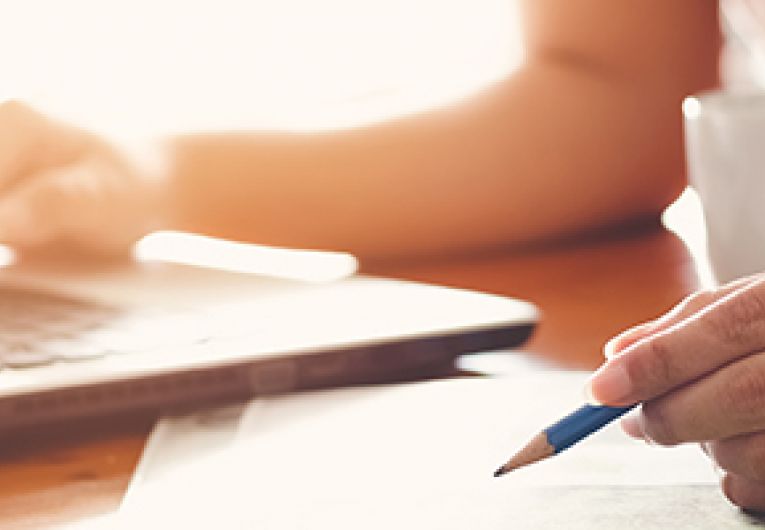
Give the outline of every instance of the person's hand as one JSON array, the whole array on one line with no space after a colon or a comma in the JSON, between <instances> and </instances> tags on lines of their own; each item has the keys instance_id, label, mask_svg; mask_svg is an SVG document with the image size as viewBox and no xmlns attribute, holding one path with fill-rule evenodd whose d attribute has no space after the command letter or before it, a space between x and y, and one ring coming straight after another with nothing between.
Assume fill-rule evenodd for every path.
<instances>
[{"instance_id":1,"label":"person's hand","mask_svg":"<svg viewBox=\"0 0 765 530\"><path fill-rule=\"evenodd\" d=\"M697 441L723 473L722 487L725 494L735 505L754 510L765 510L765 276L755 276L731 283L716 290L700 292L688 298L665 316L627 331L609 342L605 349L608 360L593 376L587 389L596 401L613 406L643 402L640 411L622 421L623 429L632 436L664 446Z\"/></svg>"},{"instance_id":2,"label":"person's hand","mask_svg":"<svg viewBox=\"0 0 765 530\"><path fill-rule=\"evenodd\" d=\"M0 102L0 243L11 245L23 253L44 253L53 249L57 252L114 255L127 254L132 243L157 225L161 192L160 180L140 170L124 156L106 142L87 132L48 119L21 102Z\"/></svg>"}]
</instances>

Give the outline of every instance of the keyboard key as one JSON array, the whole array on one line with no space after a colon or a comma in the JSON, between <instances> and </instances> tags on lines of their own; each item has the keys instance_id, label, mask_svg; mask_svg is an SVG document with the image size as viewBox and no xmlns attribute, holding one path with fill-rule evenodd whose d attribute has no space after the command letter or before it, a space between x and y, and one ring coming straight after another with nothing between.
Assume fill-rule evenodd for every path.
<instances>
[{"instance_id":1,"label":"keyboard key","mask_svg":"<svg viewBox=\"0 0 765 530\"><path fill-rule=\"evenodd\" d=\"M190 355L215 353L209 348L221 348L220 340L252 334L254 330L253 320L247 311L241 311L239 307L211 309L207 307L182 310L151 309L138 312L46 292L0 288L0 363L0 367L23 369L46 365L56 362L84 362L113 354L152 353L161 354L165 348L177 351L180 347Z\"/></svg>"}]
</instances>

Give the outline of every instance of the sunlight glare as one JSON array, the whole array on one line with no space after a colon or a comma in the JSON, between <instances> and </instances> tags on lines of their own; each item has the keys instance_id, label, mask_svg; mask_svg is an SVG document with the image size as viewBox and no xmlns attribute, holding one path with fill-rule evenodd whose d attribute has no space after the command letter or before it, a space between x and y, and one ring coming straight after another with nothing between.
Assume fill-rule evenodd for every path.
<instances>
[{"instance_id":1,"label":"sunlight glare","mask_svg":"<svg viewBox=\"0 0 765 530\"><path fill-rule=\"evenodd\" d=\"M701 104L697 97L688 97L683 100L682 107L683 113L686 119L692 120L694 119L698 119L701 114Z\"/></svg>"},{"instance_id":2,"label":"sunlight glare","mask_svg":"<svg viewBox=\"0 0 765 530\"><path fill-rule=\"evenodd\" d=\"M709 259L707 248L707 242L703 209L698 193L691 187L687 187L678 199L666 209L662 217L662 221L666 228L675 233L683 242L692 256L700 284L705 288L715 287L716 283Z\"/></svg>"},{"instance_id":3,"label":"sunlight glare","mask_svg":"<svg viewBox=\"0 0 765 530\"><path fill-rule=\"evenodd\" d=\"M256 0L103 2L92 0L17 2L0 17L0 67L3 73L0 100L12 97L28 101L43 111L104 133L166 134L192 130L315 130L359 125L448 103L509 74L521 62L521 52L515 0Z\"/></svg>"},{"instance_id":4,"label":"sunlight glare","mask_svg":"<svg viewBox=\"0 0 765 530\"><path fill-rule=\"evenodd\" d=\"M0 268L8 267L14 264L17 260L17 256L15 251L10 247L6 245L0 244Z\"/></svg>"},{"instance_id":5,"label":"sunlight glare","mask_svg":"<svg viewBox=\"0 0 765 530\"><path fill-rule=\"evenodd\" d=\"M350 253L289 249L235 242L183 232L164 231L150 234L137 243L133 253L138 261L156 261L210 268L232 272L262 275L311 282L328 282L344 278L355 273L358 267L357 261Z\"/></svg>"}]
</instances>

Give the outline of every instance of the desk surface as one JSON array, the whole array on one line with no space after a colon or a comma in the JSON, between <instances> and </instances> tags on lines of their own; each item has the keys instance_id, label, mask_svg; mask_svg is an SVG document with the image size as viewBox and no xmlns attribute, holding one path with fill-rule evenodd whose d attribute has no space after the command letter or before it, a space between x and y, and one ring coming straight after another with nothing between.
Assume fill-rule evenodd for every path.
<instances>
[{"instance_id":1,"label":"desk surface","mask_svg":"<svg viewBox=\"0 0 765 530\"><path fill-rule=\"evenodd\" d=\"M626 327L659 314L698 286L690 254L673 234L659 229L610 239L593 241L558 249L533 251L521 254L500 254L456 261L390 267L376 272L404 278L475 289L527 299L536 303L543 310L543 317L537 333L525 349L530 354L569 368L593 368L601 362L600 347L607 338ZM118 506L153 422L152 418L138 418L90 427L53 440L25 440L0 448L0 529L55 528L58 524L112 511Z\"/></svg>"}]
</instances>

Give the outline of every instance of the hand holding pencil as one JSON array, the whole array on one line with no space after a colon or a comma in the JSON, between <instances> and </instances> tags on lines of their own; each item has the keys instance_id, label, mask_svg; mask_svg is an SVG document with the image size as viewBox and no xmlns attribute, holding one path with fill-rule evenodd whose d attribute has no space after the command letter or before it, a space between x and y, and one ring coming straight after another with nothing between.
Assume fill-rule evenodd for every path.
<instances>
[{"instance_id":1,"label":"hand holding pencil","mask_svg":"<svg viewBox=\"0 0 765 530\"><path fill-rule=\"evenodd\" d=\"M714 290L695 293L661 318L629 330L611 341L604 349L608 360L592 377L588 385L589 395L604 407L586 406L545 431L534 440L550 441L547 452L557 452L570 435L575 441L626 412L635 404L642 403L640 410L622 419L623 429L631 436L664 446L698 441L705 452L725 473L722 482L723 491L730 500L741 507L757 510L765 510L765 276L752 276ZM528 447L508 463L507 470L539 455L529 453Z\"/></svg>"}]
</instances>

